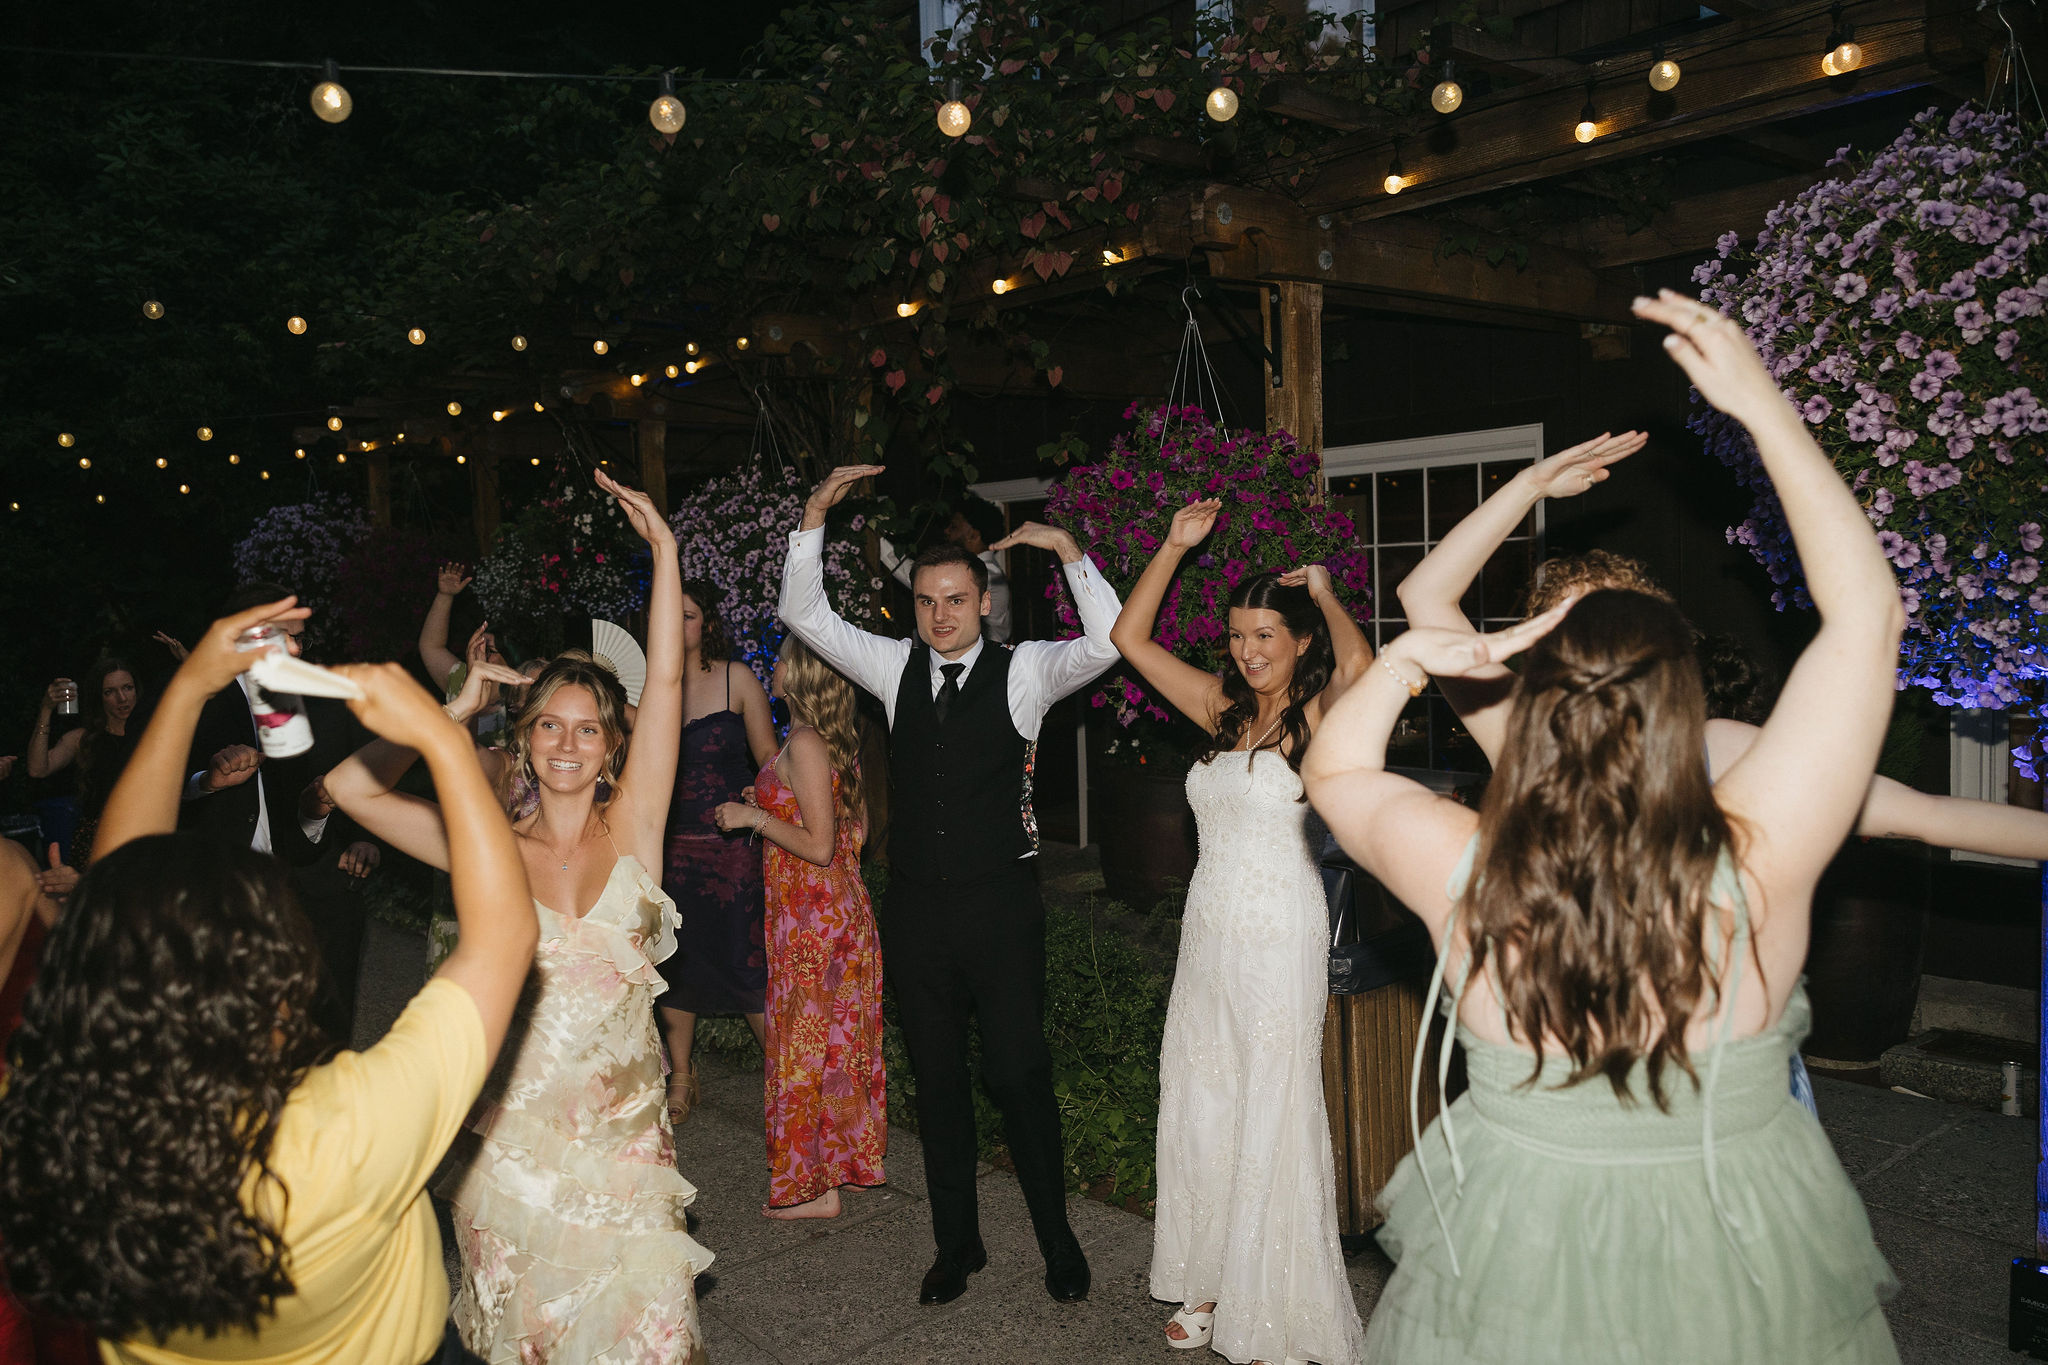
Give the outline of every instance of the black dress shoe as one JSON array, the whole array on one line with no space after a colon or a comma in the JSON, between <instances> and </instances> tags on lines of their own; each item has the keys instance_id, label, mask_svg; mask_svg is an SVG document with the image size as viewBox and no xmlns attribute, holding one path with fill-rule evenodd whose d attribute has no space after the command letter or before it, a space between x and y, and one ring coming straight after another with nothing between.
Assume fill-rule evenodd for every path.
<instances>
[{"instance_id":1,"label":"black dress shoe","mask_svg":"<svg viewBox=\"0 0 2048 1365\"><path fill-rule=\"evenodd\" d=\"M1071 1302L1085 1299L1089 1292L1091 1281L1090 1269L1083 1253L1077 1247L1048 1261L1044 1281L1046 1289L1051 1298L1059 1302Z\"/></svg>"},{"instance_id":2,"label":"black dress shoe","mask_svg":"<svg viewBox=\"0 0 2048 1365\"><path fill-rule=\"evenodd\" d=\"M923 1279L919 1296L919 1304L934 1305L948 1303L960 1297L966 1290L968 1276L984 1268L987 1262L985 1250L978 1247L963 1257L941 1251Z\"/></svg>"}]
</instances>

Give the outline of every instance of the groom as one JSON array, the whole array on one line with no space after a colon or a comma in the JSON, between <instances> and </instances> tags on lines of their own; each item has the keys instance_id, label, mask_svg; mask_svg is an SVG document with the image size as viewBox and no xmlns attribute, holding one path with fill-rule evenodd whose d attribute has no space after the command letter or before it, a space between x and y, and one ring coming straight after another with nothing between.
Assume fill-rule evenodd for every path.
<instances>
[{"instance_id":1,"label":"groom","mask_svg":"<svg viewBox=\"0 0 2048 1365\"><path fill-rule=\"evenodd\" d=\"M883 701L890 724L891 878L877 921L914 1073L937 1255L921 1286L920 1303L947 1303L965 1292L966 1278L986 1265L976 1200L977 1141L967 1048L969 1016L979 1017L984 1078L1002 1113L1005 1134L1046 1264L1045 1286L1055 1301L1079 1300L1088 1294L1090 1269L1066 1218L1062 1138L1043 1023L1045 988L1044 914L1037 883L1030 777L1037 735L1048 708L1095 678L1119 656L1108 638L1121 604L1067 532L1028 522L991 549L1030 544L1059 554L1083 624L1082 638L1007 647L984 642L981 619L991 610L984 563L953 543L918 554L911 567L918 641L885 638L859 630L832 612L821 571L825 515L857 481L883 472L879 465L837 467L809 496L800 528L791 535L778 610L785 625L823 659Z\"/></svg>"}]
</instances>

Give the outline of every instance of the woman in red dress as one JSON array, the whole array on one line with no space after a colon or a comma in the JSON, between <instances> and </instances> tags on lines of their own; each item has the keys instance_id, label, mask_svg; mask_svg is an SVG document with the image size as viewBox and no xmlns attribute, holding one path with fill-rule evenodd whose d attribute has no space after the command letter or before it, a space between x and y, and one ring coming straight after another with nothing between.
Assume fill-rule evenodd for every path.
<instances>
[{"instance_id":1,"label":"woman in red dress","mask_svg":"<svg viewBox=\"0 0 2048 1365\"><path fill-rule=\"evenodd\" d=\"M720 829L753 831L763 838L768 958L765 1100L771 1199L762 1212L772 1218L830 1218L840 1213L840 1185L881 1185L887 1137L880 956L870 901L860 875L865 813L858 759L860 737L851 685L791 635L783 645L773 681L773 694L786 700L793 720L787 744L760 772L746 802L726 802L715 811Z\"/></svg>"}]
</instances>

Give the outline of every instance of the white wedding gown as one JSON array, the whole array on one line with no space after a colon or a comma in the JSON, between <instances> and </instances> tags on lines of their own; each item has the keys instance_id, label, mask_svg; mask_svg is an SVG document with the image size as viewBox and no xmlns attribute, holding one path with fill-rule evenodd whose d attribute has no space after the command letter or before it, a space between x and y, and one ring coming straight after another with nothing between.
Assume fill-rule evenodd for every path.
<instances>
[{"instance_id":1,"label":"white wedding gown","mask_svg":"<svg viewBox=\"0 0 2048 1365\"><path fill-rule=\"evenodd\" d=\"M1322 1088L1321 1049L1327 997L1328 915L1307 825L1313 818L1299 779L1281 755L1226 753L1192 769L1186 787L1199 824L1200 855L1189 890L1162 1049L1157 1208L1150 1292L1158 1299L1190 1305L1216 1302L1212 1348L1234 1362L1295 1360L1351 1365L1362 1357L1363 1335L1338 1241L1332 1153Z\"/></svg>"}]
</instances>

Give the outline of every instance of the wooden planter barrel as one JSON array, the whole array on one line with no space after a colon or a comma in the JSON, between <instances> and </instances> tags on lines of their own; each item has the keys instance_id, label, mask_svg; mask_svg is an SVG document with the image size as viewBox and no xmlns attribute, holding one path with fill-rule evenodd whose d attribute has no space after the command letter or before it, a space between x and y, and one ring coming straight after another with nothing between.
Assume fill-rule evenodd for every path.
<instances>
[{"instance_id":1,"label":"wooden planter barrel","mask_svg":"<svg viewBox=\"0 0 2048 1365\"><path fill-rule=\"evenodd\" d=\"M1133 766L1111 764L1100 770L1099 811L1090 822L1101 846L1101 867L1107 896L1140 913L1149 911L1162 900L1184 895L1197 859L1196 821L1185 795L1186 768L1156 764Z\"/></svg>"}]
</instances>

